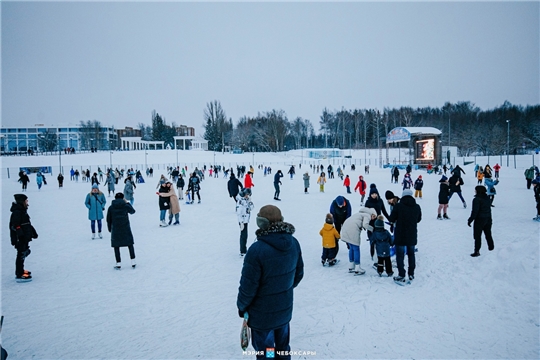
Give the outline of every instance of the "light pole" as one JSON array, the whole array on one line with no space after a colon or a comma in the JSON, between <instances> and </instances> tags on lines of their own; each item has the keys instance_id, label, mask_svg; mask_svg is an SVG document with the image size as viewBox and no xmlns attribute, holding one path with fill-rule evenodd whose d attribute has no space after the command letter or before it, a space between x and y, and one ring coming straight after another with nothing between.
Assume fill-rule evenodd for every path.
<instances>
[{"instance_id":1,"label":"light pole","mask_svg":"<svg viewBox=\"0 0 540 360\"><path fill-rule=\"evenodd\" d=\"M506 120L507 124L507 168L509 165L509 144L510 126L510 120Z\"/></svg>"},{"instance_id":2,"label":"light pole","mask_svg":"<svg viewBox=\"0 0 540 360\"><path fill-rule=\"evenodd\" d=\"M178 146L177 139L175 139L175 143L176 155L176 165L178 168Z\"/></svg>"},{"instance_id":3,"label":"light pole","mask_svg":"<svg viewBox=\"0 0 540 360\"><path fill-rule=\"evenodd\" d=\"M112 140L110 140L109 143L110 160L110 170L112 173L112 152L113 154L112 145Z\"/></svg>"},{"instance_id":4,"label":"light pole","mask_svg":"<svg viewBox=\"0 0 540 360\"><path fill-rule=\"evenodd\" d=\"M145 144L145 150L144 148L145 154L145 169L147 169L148 168L147 163L147 154L148 146L149 145Z\"/></svg>"}]
</instances>

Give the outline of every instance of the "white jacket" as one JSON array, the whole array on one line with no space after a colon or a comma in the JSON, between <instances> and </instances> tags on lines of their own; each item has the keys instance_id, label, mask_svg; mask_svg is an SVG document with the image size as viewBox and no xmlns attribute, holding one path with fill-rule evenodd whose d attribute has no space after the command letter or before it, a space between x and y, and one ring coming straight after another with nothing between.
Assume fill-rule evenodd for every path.
<instances>
[{"instance_id":1,"label":"white jacket","mask_svg":"<svg viewBox=\"0 0 540 360\"><path fill-rule=\"evenodd\" d=\"M249 223L250 218L250 214L255 205L253 203L249 198L247 199L239 195L236 196L237 203L236 207L236 211L239 223L245 223L245 224Z\"/></svg>"},{"instance_id":2,"label":"white jacket","mask_svg":"<svg viewBox=\"0 0 540 360\"><path fill-rule=\"evenodd\" d=\"M371 220L371 215L377 215L375 209L371 208L361 207L358 213L356 213L347 218L342 226L340 233L341 239L346 242L355 245L360 246L361 242L361 232L363 229L373 231L372 226L368 224Z\"/></svg>"}]
</instances>

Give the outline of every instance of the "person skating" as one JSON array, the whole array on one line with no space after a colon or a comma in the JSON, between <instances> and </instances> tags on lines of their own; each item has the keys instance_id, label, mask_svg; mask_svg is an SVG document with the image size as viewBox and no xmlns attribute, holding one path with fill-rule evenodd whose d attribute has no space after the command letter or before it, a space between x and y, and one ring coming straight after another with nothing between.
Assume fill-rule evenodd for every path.
<instances>
[{"instance_id":1,"label":"person skating","mask_svg":"<svg viewBox=\"0 0 540 360\"><path fill-rule=\"evenodd\" d=\"M414 185L415 192L414 195L415 198L420 197L418 198L422 199L422 192L423 184L422 175L419 175L417 179L415 180Z\"/></svg>"},{"instance_id":2,"label":"person skating","mask_svg":"<svg viewBox=\"0 0 540 360\"><path fill-rule=\"evenodd\" d=\"M274 176L273 183L275 189L274 200L278 200L279 202L280 189L280 185L282 184L280 179L283 177L283 174L281 170L278 170L275 174Z\"/></svg>"},{"instance_id":3,"label":"person skating","mask_svg":"<svg viewBox=\"0 0 540 360\"><path fill-rule=\"evenodd\" d=\"M290 179L292 180L295 174L295 169L294 165L291 165L290 170L289 168L288 174L290 174Z\"/></svg>"},{"instance_id":4,"label":"person skating","mask_svg":"<svg viewBox=\"0 0 540 360\"><path fill-rule=\"evenodd\" d=\"M195 172L193 172L189 179L187 192L191 191L191 204L193 204L195 199L195 195L196 193L198 199L198 203L201 203L201 199L200 194L199 192L201 188L200 184L200 180L197 176Z\"/></svg>"},{"instance_id":5,"label":"person skating","mask_svg":"<svg viewBox=\"0 0 540 360\"><path fill-rule=\"evenodd\" d=\"M171 182L166 182L165 186L168 190L168 192L159 192L159 196L164 198L168 198L170 206L169 209L169 214L168 219L169 217L168 225L171 225L174 216L175 221L173 225L180 225L179 219L179 215L181 211L178 197Z\"/></svg>"},{"instance_id":6,"label":"person skating","mask_svg":"<svg viewBox=\"0 0 540 360\"><path fill-rule=\"evenodd\" d=\"M403 285L407 283L405 276L404 258L406 252L408 259L408 268L407 272L409 277L409 281L413 280L415 276L415 247L417 244L417 224L421 221L422 217L421 209L412 196L412 190L408 189L403 191L401 199L393 208L388 221L394 224L394 241L396 248L396 259L398 270L398 276L393 279L399 285Z\"/></svg>"},{"instance_id":7,"label":"person skating","mask_svg":"<svg viewBox=\"0 0 540 360\"><path fill-rule=\"evenodd\" d=\"M476 194L473 200L471 214L467 222L468 226L471 227L471 223L474 222L473 235L475 243L474 247L474 251L471 255L472 257L476 257L480 256L481 241L482 231L485 235L489 251L494 250L494 244L491 232L492 223L491 208L491 203L489 197L488 199L486 188L483 186L479 185L474 188Z\"/></svg>"},{"instance_id":8,"label":"person skating","mask_svg":"<svg viewBox=\"0 0 540 360\"><path fill-rule=\"evenodd\" d=\"M63 187L64 175L63 177L62 173L59 173L58 177L57 178L59 186L59 188L62 188Z\"/></svg>"},{"instance_id":9,"label":"person skating","mask_svg":"<svg viewBox=\"0 0 540 360\"><path fill-rule=\"evenodd\" d=\"M325 223L319 233L322 238L322 244L323 248L322 253L321 260L323 267L327 262L329 266L335 265L337 261L336 259L337 251L337 244L340 237L339 233L333 225L334 220L332 214L328 213L325 219Z\"/></svg>"},{"instance_id":10,"label":"person skating","mask_svg":"<svg viewBox=\"0 0 540 360\"><path fill-rule=\"evenodd\" d=\"M485 184L487 188L487 196L489 197L491 205L491 207L494 207L493 203L496 192L495 186L498 185L499 181L498 179L493 180L492 178L485 178Z\"/></svg>"},{"instance_id":11,"label":"person skating","mask_svg":"<svg viewBox=\"0 0 540 360\"><path fill-rule=\"evenodd\" d=\"M501 167L497 162L493 167L494 173L495 171L494 175L497 180L499 177L499 172Z\"/></svg>"},{"instance_id":12,"label":"person skating","mask_svg":"<svg viewBox=\"0 0 540 360\"><path fill-rule=\"evenodd\" d=\"M463 179L459 176L459 172L455 172L450 178L448 181L449 182L450 190L448 201L449 201L454 193L457 193L462 202L464 208L468 207L467 206L465 201L462 195L461 187L464 183Z\"/></svg>"},{"instance_id":13,"label":"person skating","mask_svg":"<svg viewBox=\"0 0 540 360\"><path fill-rule=\"evenodd\" d=\"M100 182L98 180L98 174L95 172L94 172L91 178L91 182L92 186L94 184L100 185Z\"/></svg>"},{"instance_id":14,"label":"person skating","mask_svg":"<svg viewBox=\"0 0 540 360\"><path fill-rule=\"evenodd\" d=\"M183 200L183 195L184 191L185 181L182 174L179 174L176 183L177 190L178 192L178 196L180 200Z\"/></svg>"},{"instance_id":15,"label":"person skating","mask_svg":"<svg viewBox=\"0 0 540 360\"><path fill-rule=\"evenodd\" d=\"M444 174L439 181L440 187L438 197L439 203L437 219L440 220L450 220L447 214L448 201L450 194L450 186L448 180L448 178ZM441 216L441 211L443 212L443 216Z\"/></svg>"},{"instance_id":16,"label":"person skating","mask_svg":"<svg viewBox=\"0 0 540 360\"><path fill-rule=\"evenodd\" d=\"M526 169L524 173L526 181L527 186L527 190L531 188L532 181L535 177L534 170L535 172L535 170L534 166L532 166L528 169Z\"/></svg>"},{"instance_id":17,"label":"person skating","mask_svg":"<svg viewBox=\"0 0 540 360\"><path fill-rule=\"evenodd\" d=\"M98 184L93 184L91 190L91 192L86 195L85 201L85 205L88 210L88 217L91 222L92 239L95 239L96 235L95 231L95 227L96 221L98 226L98 236L101 240L102 236L102 220L104 217L103 212L105 209L106 199L103 193L99 189Z\"/></svg>"},{"instance_id":18,"label":"person skating","mask_svg":"<svg viewBox=\"0 0 540 360\"><path fill-rule=\"evenodd\" d=\"M358 191L361 196L361 206L364 206L364 201L366 193L367 185L362 175L360 175L359 178L359 180L356 185L354 189L355 193L358 189Z\"/></svg>"},{"instance_id":19,"label":"person skating","mask_svg":"<svg viewBox=\"0 0 540 360\"><path fill-rule=\"evenodd\" d=\"M324 193L324 186L325 188L326 179L325 172L321 172L321 173L317 180L317 184L319 184L320 190L320 192Z\"/></svg>"},{"instance_id":20,"label":"person skating","mask_svg":"<svg viewBox=\"0 0 540 360\"><path fill-rule=\"evenodd\" d=\"M254 184L252 180L252 173L249 171L248 171L244 178L244 188L249 188L250 190L253 186L254 188Z\"/></svg>"},{"instance_id":21,"label":"person skating","mask_svg":"<svg viewBox=\"0 0 540 360\"><path fill-rule=\"evenodd\" d=\"M343 224L340 232L341 240L347 243L349 248L349 273L353 273L356 275L361 275L365 274L365 270L361 266L360 246L361 244L361 231L365 229L366 230L372 231L373 229L369 222L377 216L375 209L365 207L361 207L358 213L356 213L347 218Z\"/></svg>"},{"instance_id":22,"label":"person skating","mask_svg":"<svg viewBox=\"0 0 540 360\"><path fill-rule=\"evenodd\" d=\"M402 190L409 189L411 189L413 186L413 182L410 176L410 173L406 173L404 176L402 183Z\"/></svg>"},{"instance_id":23,"label":"person skating","mask_svg":"<svg viewBox=\"0 0 540 360\"><path fill-rule=\"evenodd\" d=\"M304 194L308 194L308 190L310 186L310 176L308 172L306 171L303 176L304 188Z\"/></svg>"},{"instance_id":24,"label":"person skating","mask_svg":"<svg viewBox=\"0 0 540 360\"><path fill-rule=\"evenodd\" d=\"M534 221L540 222L540 180L536 179L532 181L533 188L535 201L536 201L536 207L537 213L536 217L533 218Z\"/></svg>"},{"instance_id":25,"label":"person skating","mask_svg":"<svg viewBox=\"0 0 540 360\"><path fill-rule=\"evenodd\" d=\"M350 187L350 180L349 175L346 175L345 179L344 180L343 185L346 187L348 195L349 194L351 194Z\"/></svg>"},{"instance_id":26,"label":"person skating","mask_svg":"<svg viewBox=\"0 0 540 360\"><path fill-rule=\"evenodd\" d=\"M14 196L15 202L13 202L10 210L11 214L9 225L10 231L10 237L11 243L17 251L15 266L15 274L17 282L24 282L31 281L32 277L30 271L24 269L24 265L25 259L31 254L29 242L39 237L35 229L30 222L30 217L27 212L29 205L28 197L23 194L15 194Z\"/></svg>"},{"instance_id":27,"label":"person skating","mask_svg":"<svg viewBox=\"0 0 540 360\"><path fill-rule=\"evenodd\" d=\"M112 192L114 195L116 181L115 177L112 171L109 171L107 175L106 180L104 185L107 185L108 195L110 197Z\"/></svg>"},{"instance_id":28,"label":"person skating","mask_svg":"<svg viewBox=\"0 0 540 360\"><path fill-rule=\"evenodd\" d=\"M122 193L116 193L114 199L108 209L106 218L108 231L111 233L111 245L114 249L116 264L114 268L120 271L121 267L121 262L120 247L128 247L131 261L132 268L136 267L134 247L134 238L130 227L129 214L133 214L136 212L129 202L126 202Z\"/></svg>"},{"instance_id":29,"label":"person skating","mask_svg":"<svg viewBox=\"0 0 540 360\"><path fill-rule=\"evenodd\" d=\"M44 181L44 179L42 173L38 171L36 175L36 183L38 187L38 190L40 190Z\"/></svg>"},{"instance_id":30,"label":"person skating","mask_svg":"<svg viewBox=\"0 0 540 360\"><path fill-rule=\"evenodd\" d=\"M168 196L160 196L163 194L168 194L171 188L168 181L160 186L156 194L159 196L158 203L160 211L160 227L167 227L168 225L165 219L167 211L171 208L170 202Z\"/></svg>"},{"instance_id":31,"label":"person skating","mask_svg":"<svg viewBox=\"0 0 540 360\"><path fill-rule=\"evenodd\" d=\"M26 172L22 171L19 176L20 176L18 181L22 184L22 190L23 192L27 190L27 185L30 181L30 180Z\"/></svg>"},{"instance_id":32,"label":"person skating","mask_svg":"<svg viewBox=\"0 0 540 360\"><path fill-rule=\"evenodd\" d=\"M227 183L228 192L230 197L236 202L237 202L237 198L236 198L239 193L243 188L242 184L235 175L232 171L229 179Z\"/></svg>"},{"instance_id":33,"label":"person skating","mask_svg":"<svg viewBox=\"0 0 540 360\"><path fill-rule=\"evenodd\" d=\"M128 175L124 181L125 182L124 191L124 198L125 200L130 202L132 206L134 202L134 190L136 186L132 179L131 175Z\"/></svg>"},{"instance_id":34,"label":"person skating","mask_svg":"<svg viewBox=\"0 0 540 360\"><path fill-rule=\"evenodd\" d=\"M293 290L300 282L304 276L302 253L298 240L293 237L295 230L294 226L283 221L280 209L272 205L267 205L262 207L257 215L257 224L259 228L256 232L257 240L249 248L244 259L237 300L238 315L242 318L248 313L248 324L251 329L251 337L253 349L266 353L266 349L272 348L278 354L282 351L290 351L289 341L290 337L289 323L292 317L293 301Z\"/></svg>"},{"instance_id":35,"label":"person skating","mask_svg":"<svg viewBox=\"0 0 540 360\"><path fill-rule=\"evenodd\" d=\"M391 235L384 227L384 217L380 214L375 221L373 227L373 231L370 237L370 244L375 245L378 260L377 265L377 272L380 277L385 269L388 277L393 276L392 264L391 260L390 249L393 244L393 239Z\"/></svg>"},{"instance_id":36,"label":"person skating","mask_svg":"<svg viewBox=\"0 0 540 360\"><path fill-rule=\"evenodd\" d=\"M240 229L240 255L243 256L246 254L247 250L248 226L250 218L251 211L253 210L254 205L250 198L251 194L251 189L245 188L240 191L236 196L236 211L238 222Z\"/></svg>"}]
</instances>

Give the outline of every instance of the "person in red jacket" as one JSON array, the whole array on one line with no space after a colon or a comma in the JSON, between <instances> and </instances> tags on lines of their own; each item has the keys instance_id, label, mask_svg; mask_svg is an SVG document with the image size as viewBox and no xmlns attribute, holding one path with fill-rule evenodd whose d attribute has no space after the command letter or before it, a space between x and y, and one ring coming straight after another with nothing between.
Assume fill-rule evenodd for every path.
<instances>
[{"instance_id":1,"label":"person in red jacket","mask_svg":"<svg viewBox=\"0 0 540 360\"><path fill-rule=\"evenodd\" d=\"M495 178L497 179L499 178L499 174L500 166L497 162L493 167L493 169L495 172Z\"/></svg>"},{"instance_id":2,"label":"person in red jacket","mask_svg":"<svg viewBox=\"0 0 540 360\"><path fill-rule=\"evenodd\" d=\"M351 194L350 187L350 180L349 175L346 175L346 176L344 180L343 184L347 189L347 193L350 194Z\"/></svg>"},{"instance_id":3,"label":"person in red jacket","mask_svg":"<svg viewBox=\"0 0 540 360\"><path fill-rule=\"evenodd\" d=\"M367 185L365 181L364 182L363 177L361 174L359 177L359 180L356 185L354 191L356 192L358 189L361 196L361 206L363 206L366 192Z\"/></svg>"},{"instance_id":4,"label":"person in red jacket","mask_svg":"<svg viewBox=\"0 0 540 360\"><path fill-rule=\"evenodd\" d=\"M251 189L254 185L252 181L252 173L249 171L248 171L244 179L244 188L248 188Z\"/></svg>"}]
</instances>

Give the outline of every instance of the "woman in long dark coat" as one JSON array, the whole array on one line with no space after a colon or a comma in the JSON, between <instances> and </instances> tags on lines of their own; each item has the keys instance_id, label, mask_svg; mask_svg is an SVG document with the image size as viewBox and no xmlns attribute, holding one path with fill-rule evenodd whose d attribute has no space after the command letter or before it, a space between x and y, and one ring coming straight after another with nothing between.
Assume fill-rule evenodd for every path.
<instances>
[{"instance_id":1,"label":"woman in long dark coat","mask_svg":"<svg viewBox=\"0 0 540 360\"><path fill-rule=\"evenodd\" d=\"M130 255L132 267L135 268L136 264L135 262L134 241L130 225L128 214L133 214L136 212L129 202L126 202L122 193L117 193L115 197L108 209L107 214L107 223L108 231L111 232L111 245L114 249L116 260L116 269L120 269L121 267L120 247L128 247Z\"/></svg>"}]
</instances>

